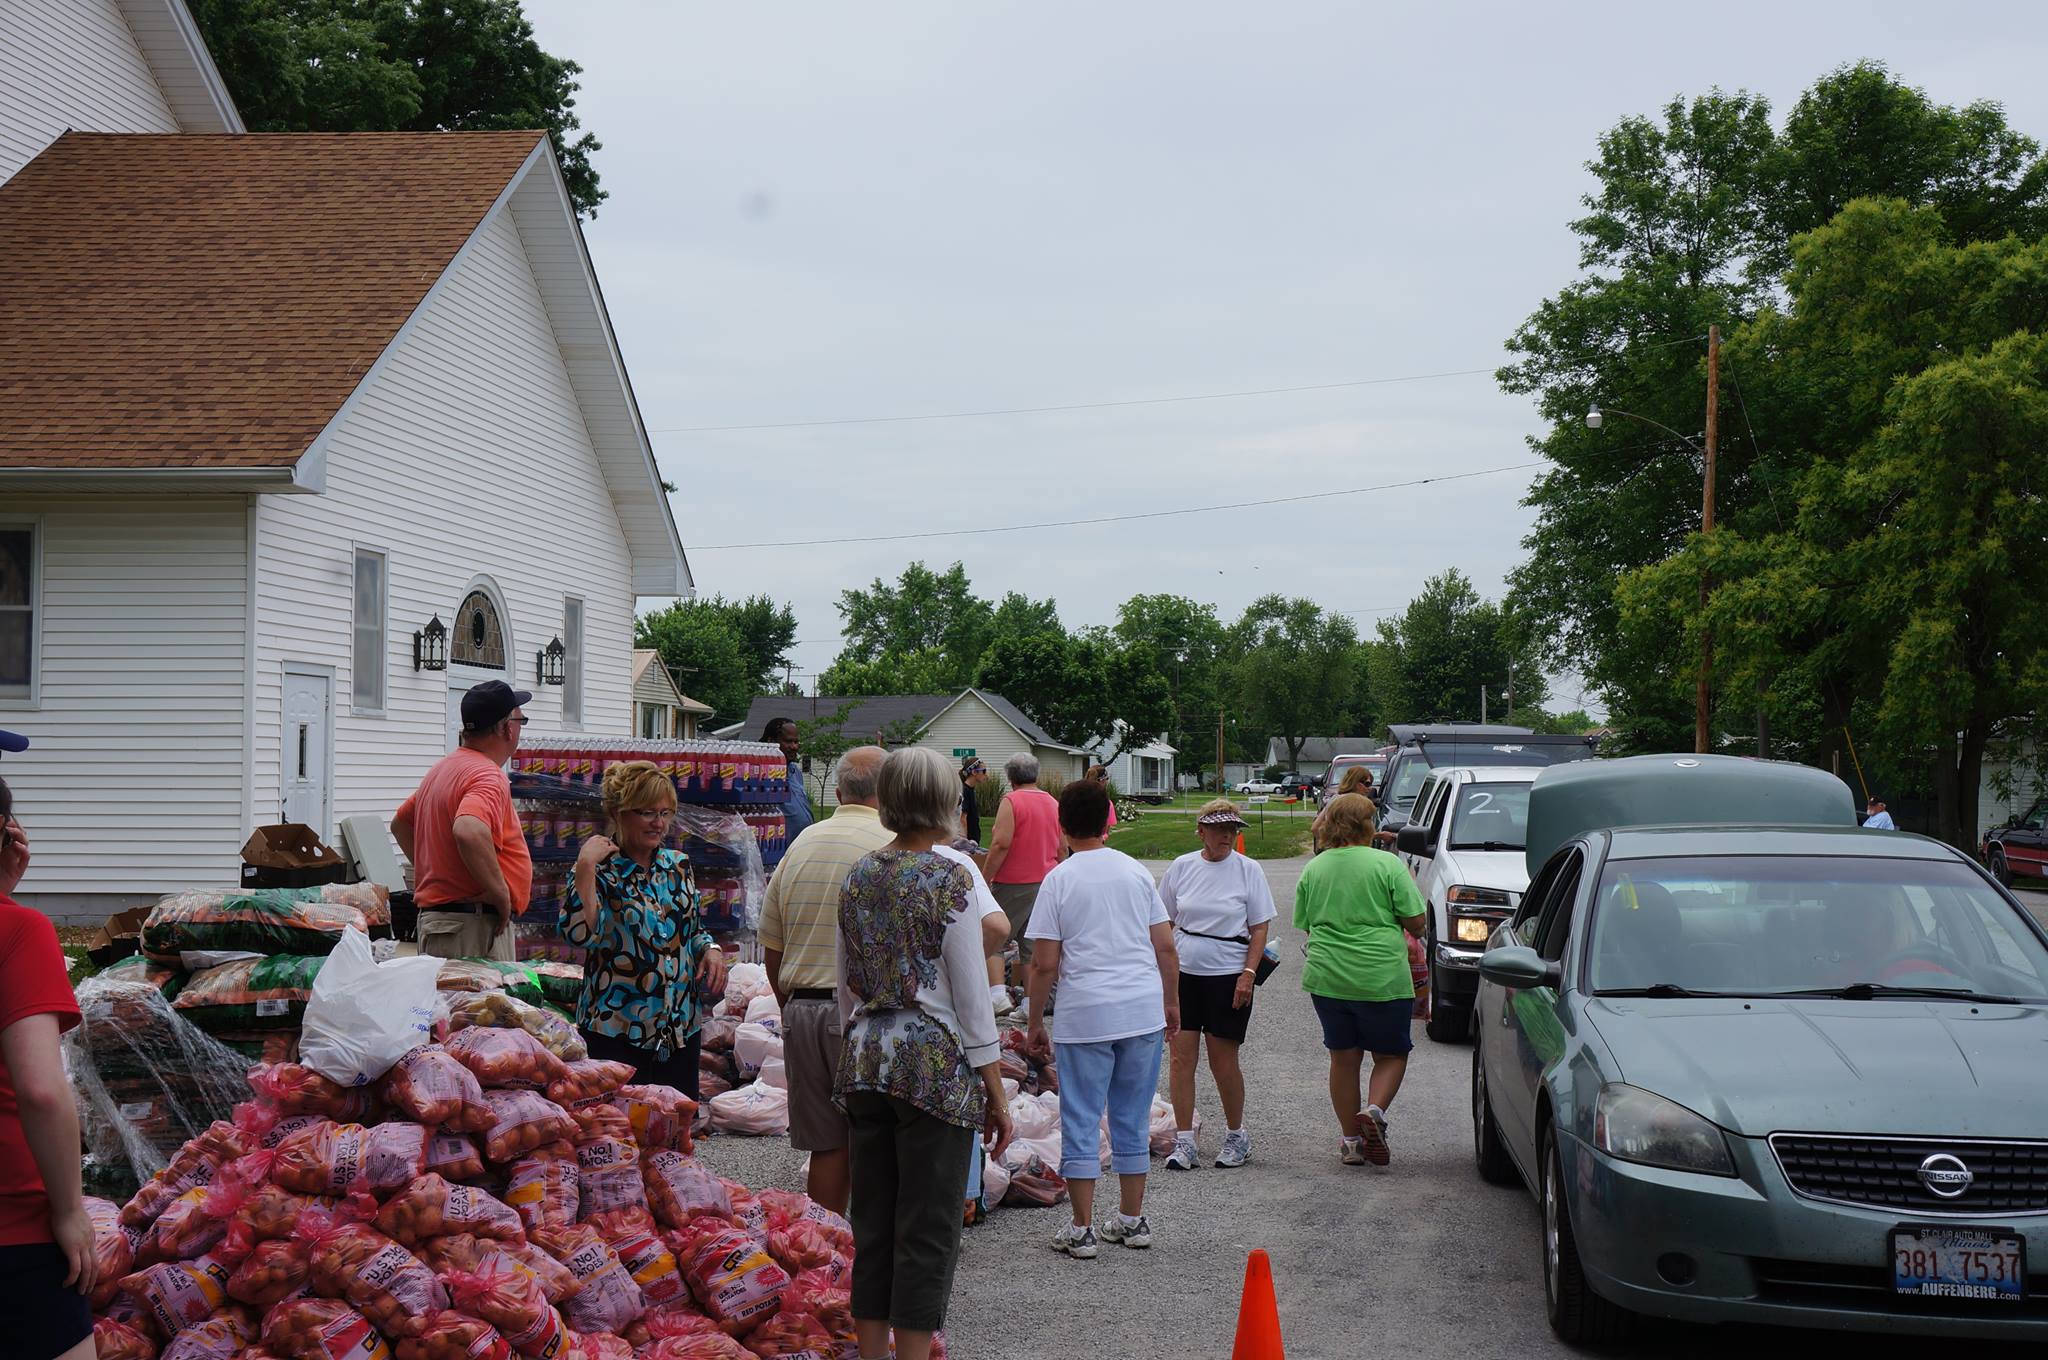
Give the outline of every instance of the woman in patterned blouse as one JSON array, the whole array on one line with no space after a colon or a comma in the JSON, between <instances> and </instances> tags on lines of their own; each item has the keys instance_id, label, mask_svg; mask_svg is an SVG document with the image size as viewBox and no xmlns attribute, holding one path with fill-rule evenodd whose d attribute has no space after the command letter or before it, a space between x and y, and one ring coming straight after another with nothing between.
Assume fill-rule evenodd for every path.
<instances>
[{"instance_id":1,"label":"woman in patterned blouse","mask_svg":"<svg viewBox=\"0 0 2048 1360\"><path fill-rule=\"evenodd\" d=\"M838 936L839 998L846 1035L835 1092L849 1118L852 1185L850 1213L856 1244L851 1290L861 1356L889 1356L892 1335L899 1360L925 1360L945 1315L963 1223L962 1205L977 1130L998 1156L1012 1129L999 1070L1000 1046L985 971L983 916L1000 911L968 859L947 844L959 833L959 787L953 766L934 750L910 746L890 754L879 773L879 820L897 839L857 863L842 888Z\"/></svg>"},{"instance_id":2,"label":"woman in patterned blouse","mask_svg":"<svg viewBox=\"0 0 2048 1360\"><path fill-rule=\"evenodd\" d=\"M677 804L672 780L652 762L638 761L612 766L603 777L603 801L611 834L591 837L582 845L562 913L562 934L569 943L586 948L585 975L575 1013L592 1057L633 1064L641 1081L669 1085L697 1098L702 1028L698 987L715 996L724 990L725 959L702 924L690 867L680 852L664 847Z\"/></svg>"}]
</instances>

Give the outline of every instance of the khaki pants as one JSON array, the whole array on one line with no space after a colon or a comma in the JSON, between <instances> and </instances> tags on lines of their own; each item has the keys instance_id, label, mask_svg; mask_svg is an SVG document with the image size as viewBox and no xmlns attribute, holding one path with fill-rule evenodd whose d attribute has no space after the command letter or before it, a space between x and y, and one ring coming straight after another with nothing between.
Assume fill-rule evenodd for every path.
<instances>
[{"instance_id":1,"label":"khaki pants","mask_svg":"<svg viewBox=\"0 0 2048 1360\"><path fill-rule=\"evenodd\" d=\"M420 954L440 958L459 958L472 957L511 961L517 959L513 931L503 926L495 913L454 912L423 909L418 914L417 936Z\"/></svg>"}]
</instances>

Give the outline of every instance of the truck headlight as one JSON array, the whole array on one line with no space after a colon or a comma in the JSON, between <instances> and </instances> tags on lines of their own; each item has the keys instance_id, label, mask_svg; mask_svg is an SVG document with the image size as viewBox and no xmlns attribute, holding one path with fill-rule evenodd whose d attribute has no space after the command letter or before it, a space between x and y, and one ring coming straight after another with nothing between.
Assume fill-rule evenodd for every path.
<instances>
[{"instance_id":1,"label":"truck headlight","mask_svg":"<svg viewBox=\"0 0 2048 1360\"><path fill-rule=\"evenodd\" d=\"M1737 1174L1724 1135L1716 1125L1688 1108L1652 1092L1620 1083L1604 1085L1598 1097L1593 1142L1598 1149L1620 1159L1649 1165L1705 1174L1732 1176Z\"/></svg>"},{"instance_id":2,"label":"truck headlight","mask_svg":"<svg viewBox=\"0 0 2048 1360\"><path fill-rule=\"evenodd\" d=\"M1488 940L1495 924L1494 919L1474 916L1457 916L1453 923L1453 938L1460 943L1483 944Z\"/></svg>"},{"instance_id":3,"label":"truck headlight","mask_svg":"<svg viewBox=\"0 0 2048 1360\"><path fill-rule=\"evenodd\" d=\"M1478 907L1506 909L1513 905L1508 893L1500 889L1457 885L1449 888L1446 897L1447 903L1454 907Z\"/></svg>"}]
</instances>

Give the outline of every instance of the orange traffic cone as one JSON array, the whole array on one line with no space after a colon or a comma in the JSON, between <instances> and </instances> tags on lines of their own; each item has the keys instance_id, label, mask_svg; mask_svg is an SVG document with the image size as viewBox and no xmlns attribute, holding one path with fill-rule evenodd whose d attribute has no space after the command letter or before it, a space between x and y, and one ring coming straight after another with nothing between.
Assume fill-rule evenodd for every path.
<instances>
[{"instance_id":1,"label":"orange traffic cone","mask_svg":"<svg viewBox=\"0 0 2048 1360\"><path fill-rule=\"evenodd\" d=\"M1236 852L1243 855L1245 851L1245 839L1241 830L1236 837Z\"/></svg>"},{"instance_id":2,"label":"orange traffic cone","mask_svg":"<svg viewBox=\"0 0 2048 1360\"><path fill-rule=\"evenodd\" d=\"M1285 1360L1269 1255L1264 1249L1250 1252L1241 1304L1239 1320L1231 1360Z\"/></svg>"}]
</instances>

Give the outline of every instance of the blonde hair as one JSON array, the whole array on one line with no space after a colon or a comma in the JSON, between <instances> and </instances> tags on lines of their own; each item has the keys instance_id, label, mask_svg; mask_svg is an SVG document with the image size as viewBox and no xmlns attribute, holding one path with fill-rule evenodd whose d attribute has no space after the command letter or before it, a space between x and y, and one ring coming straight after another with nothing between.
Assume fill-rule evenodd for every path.
<instances>
[{"instance_id":1,"label":"blonde hair","mask_svg":"<svg viewBox=\"0 0 2048 1360\"><path fill-rule=\"evenodd\" d=\"M1353 766L1346 769L1340 780L1338 795L1357 793L1371 784L1371 772L1366 766Z\"/></svg>"},{"instance_id":2,"label":"blonde hair","mask_svg":"<svg viewBox=\"0 0 2048 1360\"><path fill-rule=\"evenodd\" d=\"M1376 808L1371 800L1360 794L1345 793L1328 802L1321 815L1320 839L1325 848L1370 845L1376 831Z\"/></svg>"},{"instance_id":3,"label":"blonde hair","mask_svg":"<svg viewBox=\"0 0 2048 1360\"><path fill-rule=\"evenodd\" d=\"M626 810L647 807L676 807L677 801L673 781L660 767L649 761L632 761L613 765L605 771L602 782L602 805L608 821L608 834L615 840L619 834L619 816Z\"/></svg>"},{"instance_id":4,"label":"blonde hair","mask_svg":"<svg viewBox=\"0 0 2048 1360\"><path fill-rule=\"evenodd\" d=\"M1227 798L1219 798L1210 801L1197 810L1196 817L1198 824L1201 818L1214 813L1225 812L1241 816L1241 811L1234 802Z\"/></svg>"}]
</instances>

